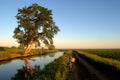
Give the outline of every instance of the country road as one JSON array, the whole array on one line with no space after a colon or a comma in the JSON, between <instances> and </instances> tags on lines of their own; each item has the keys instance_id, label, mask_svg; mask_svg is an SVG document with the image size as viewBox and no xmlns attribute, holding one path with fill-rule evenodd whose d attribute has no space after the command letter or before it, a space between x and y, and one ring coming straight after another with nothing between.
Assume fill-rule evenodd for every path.
<instances>
[{"instance_id":1,"label":"country road","mask_svg":"<svg viewBox=\"0 0 120 80\"><path fill-rule=\"evenodd\" d=\"M93 66L88 63L77 54L79 53L73 52L74 55L76 59L76 62L74 64L74 69L72 73L70 73L70 80L108 80L112 80L108 78L110 77L107 77L104 73L99 70L95 69Z\"/></svg>"}]
</instances>

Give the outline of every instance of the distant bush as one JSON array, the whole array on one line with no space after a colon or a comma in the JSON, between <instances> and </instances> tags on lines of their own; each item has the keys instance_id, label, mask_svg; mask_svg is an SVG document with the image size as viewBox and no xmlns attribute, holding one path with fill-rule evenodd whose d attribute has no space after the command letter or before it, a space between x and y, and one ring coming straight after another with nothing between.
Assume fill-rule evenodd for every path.
<instances>
[{"instance_id":1,"label":"distant bush","mask_svg":"<svg viewBox=\"0 0 120 80\"><path fill-rule=\"evenodd\" d=\"M0 47L0 51L5 51L4 47Z\"/></svg>"},{"instance_id":2,"label":"distant bush","mask_svg":"<svg viewBox=\"0 0 120 80\"><path fill-rule=\"evenodd\" d=\"M16 46L12 46L11 48L18 48Z\"/></svg>"}]
</instances>

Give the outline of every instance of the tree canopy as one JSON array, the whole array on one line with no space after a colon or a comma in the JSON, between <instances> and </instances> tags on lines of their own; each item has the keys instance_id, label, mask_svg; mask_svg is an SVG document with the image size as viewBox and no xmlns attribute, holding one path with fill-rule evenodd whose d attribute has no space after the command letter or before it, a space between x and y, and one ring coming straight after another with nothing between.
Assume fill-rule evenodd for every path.
<instances>
[{"instance_id":1,"label":"tree canopy","mask_svg":"<svg viewBox=\"0 0 120 80\"><path fill-rule=\"evenodd\" d=\"M36 46L40 46L40 43L41 41L47 46L51 44L53 44L53 40L55 33L56 35L58 31L59 31L61 30L57 27L59 26L56 26L54 20L53 22L52 14L52 10L50 10L39 5L35 3L31 5L27 7L27 6L24 7L20 9L18 9L18 13L17 13L16 17L18 21L18 27L16 27L14 31L14 35L13 37L18 40L16 41L21 45L27 48L30 46L33 46L33 44Z\"/></svg>"}]
</instances>

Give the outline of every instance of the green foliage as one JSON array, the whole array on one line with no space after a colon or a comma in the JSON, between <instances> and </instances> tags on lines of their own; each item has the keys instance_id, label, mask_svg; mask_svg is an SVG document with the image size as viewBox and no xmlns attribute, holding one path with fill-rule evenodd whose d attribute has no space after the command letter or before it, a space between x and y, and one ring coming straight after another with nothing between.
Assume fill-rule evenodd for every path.
<instances>
[{"instance_id":1,"label":"green foliage","mask_svg":"<svg viewBox=\"0 0 120 80\"><path fill-rule=\"evenodd\" d=\"M19 42L21 46L25 46L28 47L30 45L35 44L35 46L40 46L40 41L42 41L47 47L49 44L53 44L53 38L56 33L57 35L57 33L60 29L56 26L52 18L52 11L47 9L47 8L42 7L35 3L36 4L33 4L27 7L27 6L24 7L20 9L18 9L18 13L17 13L16 17L18 21L18 27L16 27L14 31L14 36L13 36L16 40L17 38L18 44Z\"/></svg>"},{"instance_id":2,"label":"green foliage","mask_svg":"<svg viewBox=\"0 0 120 80\"><path fill-rule=\"evenodd\" d=\"M18 48L16 46L12 46L11 48Z\"/></svg>"},{"instance_id":3,"label":"green foliage","mask_svg":"<svg viewBox=\"0 0 120 80\"><path fill-rule=\"evenodd\" d=\"M46 66L45 67L43 70L39 72L32 76L32 80L66 80L68 75L68 69L67 64L69 60L69 56L71 55L72 51L70 50L71 51L66 51L63 56L62 56L51 63ZM30 80L29 78L28 80Z\"/></svg>"},{"instance_id":4,"label":"green foliage","mask_svg":"<svg viewBox=\"0 0 120 80\"><path fill-rule=\"evenodd\" d=\"M56 47L52 44L48 46L49 51L50 50L54 50L55 48Z\"/></svg>"},{"instance_id":5,"label":"green foliage","mask_svg":"<svg viewBox=\"0 0 120 80\"><path fill-rule=\"evenodd\" d=\"M0 47L0 51L5 51L5 48L4 47Z\"/></svg>"},{"instance_id":6,"label":"green foliage","mask_svg":"<svg viewBox=\"0 0 120 80\"><path fill-rule=\"evenodd\" d=\"M120 49L92 49L88 50L82 50L93 54L94 54L98 55L102 57L109 58L117 59L120 60Z\"/></svg>"}]
</instances>

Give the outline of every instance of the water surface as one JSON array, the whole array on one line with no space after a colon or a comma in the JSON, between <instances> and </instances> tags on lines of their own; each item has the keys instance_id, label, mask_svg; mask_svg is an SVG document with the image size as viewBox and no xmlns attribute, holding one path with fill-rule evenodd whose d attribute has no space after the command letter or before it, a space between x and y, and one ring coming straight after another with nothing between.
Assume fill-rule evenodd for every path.
<instances>
[{"instance_id":1,"label":"water surface","mask_svg":"<svg viewBox=\"0 0 120 80\"><path fill-rule=\"evenodd\" d=\"M64 52L58 52L54 53L50 53L45 55L34 57L27 58L21 59L17 59L10 61L0 62L0 80L11 80L11 78L15 76L15 75L19 69L23 68L23 66L27 66L25 64L25 61L28 61L29 62L29 66L34 67L35 65L40 66L40 69L43 69L45 65L46 65L51 62L55 59L56 59L64 54L62 53Z\"/></svg>"}]
</instances>

